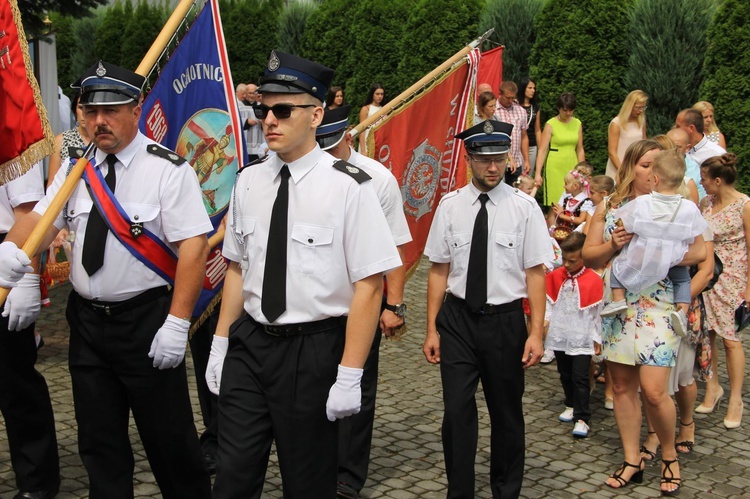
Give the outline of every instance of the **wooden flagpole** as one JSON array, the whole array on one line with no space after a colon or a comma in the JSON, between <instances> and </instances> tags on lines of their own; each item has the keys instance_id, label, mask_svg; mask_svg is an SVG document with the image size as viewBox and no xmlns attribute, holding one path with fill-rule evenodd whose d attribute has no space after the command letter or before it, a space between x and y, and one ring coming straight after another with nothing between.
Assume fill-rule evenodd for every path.
<instances>
[{"instance_id":1,"label":"wooden flagpole","mask_svg":"<svg viewBox=\"0 0 750 499\"><path fill-rule=\"evenodd\" d=\"M430 83L430 82L462 60L470 51L477 47L494 32L494 28L492 28L470 43L451 57L393 99L374 114L361 122L350 131L351 137L353 138L374 123L383 116L390 112Z\"/></svg>"},{"instance_id":2,"label":"wooden flagpole","mask_svg":"<svg viewBox=\"0 0 750 499\"><path fill-rule=\"evenodd\" d=\"M89 161L85 157L78 160L58 192L51 202L34 229L21 249L31 258L36 254L47 232L59 214L77 186ZM181 0L155 40L135 72L140 75L146 77L166 47L170 40L196 0ZM6 288L0 288L0 305L5 302L10 290ZM86 150L86 156L95 148L93 140Z\"/></svg>"}]
</instances>

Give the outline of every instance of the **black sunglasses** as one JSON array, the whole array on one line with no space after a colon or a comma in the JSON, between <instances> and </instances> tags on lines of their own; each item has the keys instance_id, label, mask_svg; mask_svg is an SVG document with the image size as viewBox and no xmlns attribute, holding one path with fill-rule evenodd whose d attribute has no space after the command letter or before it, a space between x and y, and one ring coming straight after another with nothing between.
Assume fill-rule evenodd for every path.
<instances>
[{"instance_id":1,"label":"black sunglasses","mask_svg":"<svg viewBox=\"0 0 750 499\"><path fill-rule=\"evenodd\" d=\"M253 108L256 118L261 120L265 120L268 114L269 110L273 112L274 116L278 119L285 119L290 118L293 108L305 108L316 107L316 105L311 104L303 105L281 104L277 104L270 107L264 104L253 106Z\"/></svg>"}]
</instances>

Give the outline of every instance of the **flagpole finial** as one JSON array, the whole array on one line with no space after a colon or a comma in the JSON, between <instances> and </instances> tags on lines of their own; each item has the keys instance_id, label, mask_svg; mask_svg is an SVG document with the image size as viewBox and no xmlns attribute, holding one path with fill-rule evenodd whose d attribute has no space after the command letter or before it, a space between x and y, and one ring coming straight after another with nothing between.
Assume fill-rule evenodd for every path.
<instances>
[{"instance_id":1,"label":"flagpole finial","mask_svg":"<svg viewBox=\"0 0 750 499\"><path fill-rule=\"evenodd\" d=\"M479 46L486 40L491 36L494 31L494 28L490 28L490 29L486 31L486 32L469 44L470 47L475 48Z\"/></svg>"}]
</instances>

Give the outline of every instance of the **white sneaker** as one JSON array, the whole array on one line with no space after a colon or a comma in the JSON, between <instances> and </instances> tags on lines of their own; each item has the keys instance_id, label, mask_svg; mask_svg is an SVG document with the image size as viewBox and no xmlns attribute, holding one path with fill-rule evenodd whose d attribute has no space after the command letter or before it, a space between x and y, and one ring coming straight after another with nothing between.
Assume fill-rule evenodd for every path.
<instances>
[{"instance_id":1,"label":"white sneaker","mask_svg":"<svg viewBox=\"0 0 750 499\"><path fill-rule=\"evenodd\" d=\"M566 409L560 414L558 419L563 422L572 422L574 419L574 409L571 407L566 407Z\"/></svg>"},{"instance_id":2,"label":"white sneaker","mask_svg":"<svg viewBox=\"0 0 750 499\"><path fill-rule=\"evenodd\" d=\"M576 423L572 432L572 435L579 438L583 438L587 437L590 429L588 425L582 420L578 420Z\"/></svg>"},{"instance_id":3,"label":"white sneaker","mask_svg":"<svg viewBox=\"0 0 750 499\"><path fill-rule=\"evenodd\" d=\"M683 310L679 309L670 313L670 317L673 329L676 335L680 337L684 337L687 335L688 327L688 319Z\"/></svg>"},{"instance_id":4,"label":"white sneaker","mask_svg":"<svg viewBox=\"0 0 750 499\"><path fill-rule=\"evenodd\" d=\"M600 316L607 317L614 316L626 311L628 308L627 304L625 300L618 300L620 301L611 302L604 307L600 313Z\"/></svg>"},{"instance_id":5,"label":"white sneaker","mask_svg":"<svg viewBox=\"0 0 750 499\"><path fill-rule=\"evenodd\" d=\"M554 361L555 359L554 351L550 349L546 349L540 361L543 364L548 364Z\"/></svg>"}]
</instances>

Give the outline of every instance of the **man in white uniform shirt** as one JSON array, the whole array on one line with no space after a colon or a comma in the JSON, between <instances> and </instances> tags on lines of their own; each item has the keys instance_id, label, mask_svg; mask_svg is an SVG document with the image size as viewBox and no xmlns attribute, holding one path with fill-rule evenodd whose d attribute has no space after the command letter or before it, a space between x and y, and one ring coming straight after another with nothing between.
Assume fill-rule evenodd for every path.
<instances>
[{"instance_id":1,"label":"man in white uniform shirt","mask_svg":"<svg viewBox=\"0 0 750 499\"><path fill-rule=\"evenodd\" d=\"M402 301L405 279L405 269L403 265L387 274L379 324L364 369L362 384L362 407L359 413L343 420L339 424L338 497L344 499L356 498L363 487L367 477L374 419L378 372L379 348L383 334L391 337L396 329L404 325L407 305ZM362 169L370 176L392 236L403 262L404 257L403 246L412 239L403 209L403 202L398 182L392 173L380 163L353 150L351 134L347 133L350 106L346 105L333 109L326 109L321 125L316 129L316 139L321 149L338 158Z\"/></svg>"},{"instance_id":2,"label":"man in white uniform shirt","mask_svg":"<svg viewBox=\"0 0 750 499\"><path fill-rule=\"evenodd\" d=\"M334 72L316 63L274 50L260 85L262 104L254 108L263 128L268 147L276 154L239 172L230 206L223 252L230 262L224 285L221 310L206 379L219 394L219 451L213 499L261 497L271 444L275 439L285 498L333 498L336 494L338 420L360 411L360 382L380 312L383 274L402 265L368 174L350 164L336 164L336 159L319 148L314 134L323 117L322 104Z\"/></svg>"},{"instance_id":3,"label":"man in white uniform shirt","mask_svg":"<svg viewBox=\"0 0 750 499\"><path fill-rule=\"evenodd\" d=\"M32 260L33 273L25 274L19 283L10 291L0 322L0 411L4 417L11 462L19 491L13 499L52 499L58 493L60 482L58 453L53 412L48 388L44 378L34 367L37 359L37 345L35 339L35 321L39 314L41 305L39 283L39 256ZM4 238L16 219L31 211L37 201L44 196L44 185L41 163L37 163L23 175L0 187L0 242Z\"/></svg>"},{"instance_id":4,"label":"man in white uniform shirt","mask_svg":"<svg viewBox=\"0 0 750 499\"><path fill-rule=\"evenodd\" d=\"M481 379L493 427L491 433L490 487L494 498L519 497L523 478L525 444L522 402L525 369L538 363L543 353L542 337L545 308L545 281L544 262L553 258L545 221L534 199L503 182L508 162L512 124L488 120L458 134L456 138L464 140L467 161L474 176L470 184L443 197L433 219L424 253L432 263L428 279L427 330L423 351L428 362L440 365L445 409L442 432L448 482L448 497L474 497L474 468L478 434L476 395L477 385ZM529 332L523 318L522 299L528 297L530 307Z\"/></svg>"},{"instance_id":5,"label":"man in white uniform shirt","mask_svg":"<svg viewBox=\"0 0 750 499\"><path fill-rule=\"evenodd\" d=\"M210 477L203 463L188 392L184 356L193 308L204 280L208 246L205 234L213 229L205 211L196 174L183 159L144 136L137 128L141 112L139 101L145 78L127 70L101 61L87 70L80 80L81 98L87 128L96 146L84 179L79 181L67 205L44 235L39 252L44 251L64 226L77 235L72 244L71 281L73 286L66 313L70 328L69 362L78 431L79 452L88 474L90 499L132 499L134 460L129 434L129 417L131 410L149 462L164 499L207 499L210 495ZM68 168L60 168L46 195L29 214L17 221L0 247L0 274L16 279L30 270L27 255L18 249L38 223L65 180Z\"/></svg>"}]
</instances>

